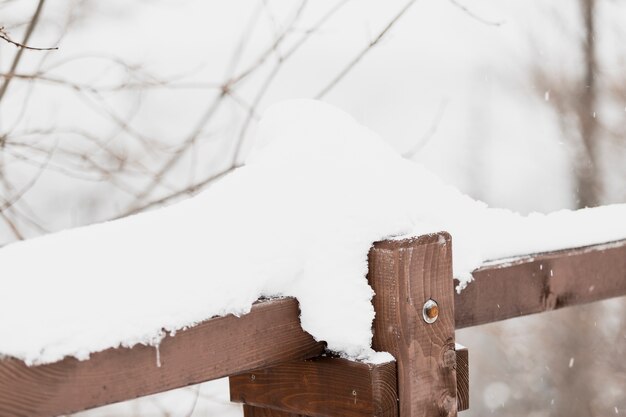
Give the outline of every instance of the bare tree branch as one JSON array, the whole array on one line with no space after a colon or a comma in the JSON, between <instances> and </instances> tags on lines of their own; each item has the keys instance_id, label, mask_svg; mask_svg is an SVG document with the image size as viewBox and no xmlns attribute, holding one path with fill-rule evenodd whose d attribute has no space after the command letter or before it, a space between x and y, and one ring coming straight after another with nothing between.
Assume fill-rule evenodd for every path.
<instances>
[{"instance_id":1,"label":"bare tree branch","mask_svg":"<svg viewBox=\"0 0 626 417\"><path fill-rule=\"evenodd\" d=\"M343 68L314 98L321 99L329 92L360 62L363 58L368 53L380 42L389 31L411 7L417 0L409 0L388 23L378 35Z\"/></svg>"},{"instance_id":2,"label":"bare tree branch","mask_svg":"<svg viewBox=\"0 0 626 417\"><path fill-rule=\"evenodd\" d=\"M211 183L219 179L240 167L240 165L233 165L217 173L212 174L200 181L181 190L172 193L158 199L137 207L113 218L116 219L141 212L147 209L165 204L175 199L185 195L193 195Z\"/></svg>"},{"instance_id":3,"label":"bare tree branch","mask_svg":"<svg viewBox=\"0 0 626 417\"><path fill-rule=\"evenodd\" d=\"M14 235L16 239L20 240L24 240L24 237L13 220L8 217L3 211L0 211L0 217L2 218L9 228Z\"/></svg>"},{"instance_id":4,"label":"bare tree branch","mask_svg":"<svg viewBox=\"0 0 626 417\"><path fill-rule=\"evenodd\" d=\"M19 48L37 51L45 51L58 50L58 47L37 47L29 46L19 42L12 40L7 33L4 27L0 27L0 38L9 43Z\"/></svg>"},{"instance_id":5,"label":"bare tree branch","mask_svg":"<svg viewBox=\"0 0 626 417\"><path fill-rule=\"evenodd\" d=\"M301 1L289 24L287 24L285 29L276 36L272 44L270 44L268 48L264 50L250 66L236 76L232 76L228 82L228 86L233 86L249 76L265 63L270 56L277 51L282 42L284 42L286 38L293 30L293 26L297 21L306 5L307 1ZM265 1L262 5L266 5Z\"/></svg>"},{"instance_id":6,"label":"bare tree branch","mask_svg":"<svg viewBox=\"0 0 626 417\"><path fill-rule=\"evenodd\" d=\"M29 43L28 42L38 22L45 0L39 0L39 2L33 16L30 21L28 26L23 40L21 44L25 45ZM21 59L23 52L26 48L20 48L17 52L14 58L8 74L14 74ZM1 102L10 84L12 78L11 77L5 78L4 82L0 88L0 102Z\"/></svg>"},{"instance_id":7,"label":"bare tree branch","mask_svg":"<svg viewBox=\"0 0 626 417\"><path fill-rule=\"evenodd\" d=\"M423 134L420 138L409 150L402 154L403 157L409 159L413 157L416 153L424 147L435 134L443 117L446 108L448 103L447 98L441 102L428 130Z\"/></svg>"},{"instance_id":8,"label":"bare tree branch","mask_svg":"<svg viewBox=\"0 0 626 417\"><path fill-rule=\"evenodd\" d=\"M450 3L462 11L470 17L475 20L486 25L493 26L500 26L505 22L499 21L492 21L484 18L480 16L464 5L460 3L456 0L449 0Z\"/></svg>"},{"instance_id":9,"label":"bare tree branch","mask_svg":"<svg viewBox=\"0 0 626 417\"><path fill-rule=\"evenodd\" d=\"M48 152L46 161L42 164L36 173L27 184L15 193L7 200L0 206L0 212L3 212L12 206L22 198L38 181L47 168L51 158L54 154L54 148L49 152Z\"/></svg>"},{"instance_id":10,"label":"bare tree branch","mask_svg":"<svg viewBox=\"0 0 626 417\"><path fill-rule=\"evenodd\" d=\"M278 37L267 50L262 53L252 66L236 76L232 77L223 83L222 90L202 117L192 132L174 152L170 158L157 172L149 184L139 196L137 202L126 212L130 213L135 212L140 203L154 191L169 170L170 171L194 143L197 138L219 107L224 97L229 96L236 85L261 67L271 53L276 53L279 44L285 40L287 34L292 32L292 28L298 20L307 2L303 0L297 8L287 27ZM348 0L343 0L321 19L316 24L313 29L306 32L295 45L290 48L288 52L278 58L274 67L255 96L254 102L249 107L243 127L235 144L232 161L231 168L238 164L239 151L249 124L256 111L256 107L274 78L278 72L279 68L308 38L318 26L322 24Z\"/></svg>"}]
</instances>

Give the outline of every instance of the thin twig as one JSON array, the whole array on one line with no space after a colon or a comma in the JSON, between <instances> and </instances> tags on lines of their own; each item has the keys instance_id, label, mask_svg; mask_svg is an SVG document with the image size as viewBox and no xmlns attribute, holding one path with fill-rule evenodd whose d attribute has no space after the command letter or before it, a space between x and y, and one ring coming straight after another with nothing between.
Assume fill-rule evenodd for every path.
<instances>
[{"instance_id":1,"label":"thin twig","mask_svg":"<svg viewBox=\"0 0 626 417\"><path fill-rule=\"evenodd\" d=\"M2 218L14 235L16 239L20 240L24 240L24 237L13 221L7 216L5 214L3 211L0 211L0 217L3 217Z\"/></svg>"},{"instance_id":2,"label":"thin twig","mask_svg":"<svg viewBox=\"0 0 626 417\"><path fill-rule=\"evenodd\" d=\"M221 178L240 167L240 165L233 165L217 173L212 174L198 182L185 188L158 199L150 202L141 206L138 206L113 218L116 219L124 217L129 215L136 214L150 208L162 205L170 201L185 195L192 195L202 189L209 184Z\"/></svg>"},{"instance_id":3,"label":"thin twig","mask_svg":"<svg viewBox=\"0 0 626 417\"><path fill-rule=\"evenodd\" d=\"M249 20L246 25L246 30L243 31L232 56L227 70L225 76L231 79L237 67L245 49L248 43L260 17L263 3L259 2L256 8L251 15Z\"/></svg>"},{"instance_id":4,"label":"thin twig","mask_svg":"<svg viewBox=\"0 0 626 417\"><path fill-rule=\"evenodd\" d=\"M138 196L138 198L134 204L128 211L128 213L136 212L142 201L146 199L161 183L166 174L175 167L177 163L186 153L188 149L192 146L207 124L213 117L219 108L224 98L229 95L234 83L238 83L253 72L247 70L244 74L224 82L220 94L215 98L197 123L192 131L171 156L160 168L146 187ZM291 21L287 28L291 28L299 16L306 1L303 1L297 10L295 16ZM254 70L258 69L265 60L263 57L253 69ZM277 43L275 40L273 47L270 51L275 50ZM290 29L286 29L284 33L288 33ZM231 165L231 167L235 165L234 161ZM281 41L285 38L281 36Z\"/></svg>"},{"instance_id":5,"label":"thin twig","mask_svg":"<svg viewBox=\"0 0 626 417\"><path fill-rule=\"evenodd\" d=\"M475 13L471 10L462 4L461 4L456 0L449 0L451 4L459 9L472 18L486 25L493 26L500 26L504 23L501 21L492 21L484 18Z\"/></svg>"},{"instance_id":6,"label":"thin twig","mask_svg":"<svg viewBox=\"0 0 626 417\"><path fill-rule=\"evenodd\" d=\"M409 159L413 157L416 153L426 145L436 132L443 117L446 108L448 103L448 99L444 99L440 104L436 113L428 129L413 146L413 147L406 152L402 154L403 157Z\"/></svg>"},{"instance_id":7,"label":"thin twig","mask_svg":"<svg viewBox=\"0 0 626 417\"><path fill-rule=\"evenodd\" d=\"M339 2L326 13L309 29L303 32L299 40L283 55L279 55L274 67L265 80L254 99L235 145L232 162L232 164L236 164L239 159L241 148L255 110L272 82L285 62L322 26L338 11L350 0L344 0Z\"/></svg>"},{"instance_id":8,"label":"thin twig","mask_svg":"<svg viewBox=\"0 0 626 417\"><path fill-rule=\"evenodd\" d=\"M35 28L38 22L45 0L39 0L37 7L30 21L28 26L23 40L21 43L25 45L28 44L29 39ZM14 58L8 74L14 74L21 59L23 52L26 48L19 48ZM9 78L5 78L4 82L0 88L0 102L1 102L9 86L12 79L10 76Z\"/></svg>"},{"instance_id":9,"label":"thin twig","mask_svg":"<svg viewBox=\"0 0 626 417\"><path fill-rule=\"evenodd\" d=\"M380 42L389 31L398 21L413 5L417 0L410 0L400 10L388 23L378 35L362 50L314 97L320 100L329 92L357 65L370 50Z\"/></svg>"},{"instance_id":10,"label":"thin twig","mask_svg":"<svg viewBox=\"0 0 626 417\"><path fill-rule=\"evenodd\" d=\"M12 40L8 35L4 27L0 27L0 38L9 43L19 48L37 51L45 51L58 50L58 47L35 47L31 46Z\"/></svg>"},{"instance_id":11,"label":"thin twig","mask_svg":"<svg viewBox=\"0 0 626 417\"><path fill-rule=\"evenodd\" d=\"M54 148L48 152L46 160L41 165L35 174L28 183L13 195L0 206L0 213L6 210L12 206L22 198L38 181L48 166L53 156L58 143L55 143Z\"/></svg>"},{"instance_id":12,"label":"thin twig","mask_svg":"<svg viewBox=\"0 0 626 417\"><path fill-rule=\"evenodd\" d=\"M193 414L196 409L200 393L200 385L196 385L195 393L193 402L190 408L190 409L185 416L186 417L192 417Z\"/></svg>"},{"instance_id":13,"label":"thin twig","mask_svg":"<svg viewBox=\"0 0 626 417\"><path fill-rule=\"evenodd\" d=\"M176 150L172 158L162 168L150 184L140 195L135 205L118 217L134 214L143 210L166 203L183 195L195 193L214 181L239 167L239 155L244 136L250 121L256 112L256 107L282 65L328 20L350 0L342 0L335 5L307 30L303 32L300 38L283 55L279 55L274 67L257 93L254 102L249 106L247 119L235 144L230 166L221 171L183 189L169 194L156 200L140 205L139 202L150 194L159 182L161 177L172 167L174 162L179 159L190 144L190 139L196 136L201 131L200 127L204 125L214 110L210 109L194 132L180 148ZM276 52L279 44L285 39L284 34L288 33L298 19L306 2L302 2L288 25L288 29L279 35L279 40L275 40L268 52ZM226 95L230 96L232 86L239 82L253 72L246 70L237 77L232 79L225 84L225 89L220 97L220 101ZM265 52L255 65L261 65L267 57Z\"/></svg>"},{"instance_id":14,"label":"thin twig","mask_svg":"<svg viewBox=\"0 0 626 417\"><path fill-rule=\"evenodd\" d=\"M280 45L292 31L293 26L298 19L306 3L305 1L301 2L296 11L289 24L286 25L286 29L281 32L274 40L271 45L258 56L254 63L240 73L229 80L228 85L232 86L242 81L263 65L270 56L278 49Z\"/></svg>"},{"instance_id":15,"label":"thin twig","mask_svg":"<svg viewBox=\"0 0 626 417\"><path fill-rule=\"evenodd\" d=\"M206 124L213 116L218 109L221 102L226 95L227 91L222 91L214 100L209 108L204 113L194 128L192 132L174 152L171 156L162 166L153 177L147 187L138 195L137 202L140 202L150 195L152 192L161 182L166 173L171 170L194 142L202 132ZM136 207L132 207L129 212L136 212Z\"/></svg>"}]
</instances>

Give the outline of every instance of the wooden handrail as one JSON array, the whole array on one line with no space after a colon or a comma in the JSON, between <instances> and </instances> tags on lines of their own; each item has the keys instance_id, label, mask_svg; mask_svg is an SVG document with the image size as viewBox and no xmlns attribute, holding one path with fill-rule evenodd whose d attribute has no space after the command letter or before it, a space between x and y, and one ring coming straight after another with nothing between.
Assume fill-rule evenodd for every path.
<instances>
[{"instance_id":1,"label":"wooden handrail","mask_svg":"<svg viewBox=\"0 0 626 417\"><path fill-rule=\"evenodd\" d=\"M84 361L68 358L53 364L29 367L19 360L13 359L0 360L0 417L46 417L66 414L202 382L291 360L313 357L323 352L325 345L315 340L300 328L298 303L295 299L288 298L261 302L253 306L250 313L239 318L230 316L211 319L189 329L177 333L175 337L165 337L157 350L153 347L138 345L132 348L109 349L92 355L89 360Z\"/></svg>"},{"instance_id":2,"label":"wooden handrail","mask_svg":"<svg viewBox=\"0 0 626 417\"><path fill-rule=\"evenodd\" d=\"M473 274L475 280L464 290L455 296L455 328L459 329L557 309L626 295L626 240L616 242L538 254L507 261L494 262L477 269Z\"/></svg>"},{"instance_id":3,"label":"wooden handrail","mask_svg":"<svg viewBox=\"0 0 626 417\"><path fill-rule=\"evenodd\" d=\"M325 348L300 328L297 300L286 298L256 303L249 314L238 318L231 316L212 319L162 340L159 350L161 367L157 366L157 353L154 347L142 346L113 349L94 354L85 362L70 358L54 364L28 367L21 361L9 358L0 360L0 417L43 417L65 414L168 390L288 361L316 356ZM474 272L475 281L454 298L457 329L609 298L626 295L626 240L614 243L540 254L511 261L486 265ZM382 242L377 247L398 244Z\"/></svg>"}]
</instances>

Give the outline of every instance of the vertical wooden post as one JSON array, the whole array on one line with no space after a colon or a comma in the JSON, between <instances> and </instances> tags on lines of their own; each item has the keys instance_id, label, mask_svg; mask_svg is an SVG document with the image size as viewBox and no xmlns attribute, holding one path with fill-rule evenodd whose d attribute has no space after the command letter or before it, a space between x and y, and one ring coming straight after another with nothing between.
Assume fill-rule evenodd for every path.
<instances>
[{"instance_id":1,"label":"vertical wooden post","mask_svg":"<svg viewBox=\"0 0 626 417\"><path fill-rule=\"evenodd\" d=\"M369 281L376 294L373 300L376 312L373 343L374 350L391 352L396 357L398 369L399 417L427 417L444 416L455 417L457 413L456 384L456 361L454 331L454 293L452 272L451 239L447 232L403 241L388 241L377 243L369 254ZM432 324L427 323L423 315L423 306L429 300L434 300L438 306L438 317ZM437 312L430 309L431 316Z\"/></svg>"}]
</instances>

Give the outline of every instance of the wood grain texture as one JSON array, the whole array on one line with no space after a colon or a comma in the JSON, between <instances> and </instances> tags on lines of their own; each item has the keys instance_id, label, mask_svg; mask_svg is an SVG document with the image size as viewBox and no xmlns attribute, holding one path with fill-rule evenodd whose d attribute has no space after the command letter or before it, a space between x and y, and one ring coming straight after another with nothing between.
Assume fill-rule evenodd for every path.
<instances>
[{"instance_id":1,"label":"wood grain texture","mask_svg":"<svg viewBox=\"0 0 626 417\"><path fill-rule=\"evenodd\" d=\"M244 404L243 407L243 411L244 417L309 417L307 416L299 415L272 409L257 407Z\"/></svg>"},{"instance_id":2,"label":"wood grain texture","mask_svg":"<svg viewBox=\"0 0 626 417\"><path fill-rule=\"evenodd\" d=\"M397 399L395 362L377 365L354 362L339 358L321 357L310 360L291 362L230 377L230 387L231 401L298 414L314 417L397 417Z\"/></svg>"},{"instance_id":3,"label":"wood grain texture","mask_svg":"<svg viewBox=\"0 0 626 417\"><path fill-rule=\"evenodd\" d=\"M370 253L370 281L377 294L374 299L377 316L374 326L374 348L394 353L399 362L398 382L402 416L454 415L456 411L450 404L455 396L456 374L450 354L454 343L454 328L462 328L599 300L626 295L626 241L536 255L504 264L487 265L474 272L475 281L452 301L451 291L450 238L445 234L426 236L411 240L378 242ZM228 317L209 320L162 342L160 349L162 367L156 367L156 350L142 345L131 349L112 349L93 355L89 361L65 360L55 364L28 368L16 359L0 359L0 417L32 417L60 415L167 390L287 361L315 356L323 350L323 345L316 342L300 328L297 302L292 299L259 302L250 314L240 318ZM437 299L440 309L439 321L427 326L421 318L422 303L429 298Z\"/></svg>"},{"instance_id":4,"label":"wood grain texture","mask_svg":"<svg viewBox=\"0 0 626 417\"><path fill-rule=\"evenodd\" d=\"M231 377L231 401L252 403L257 405L244 404L244 416L278 417L285 416L303 416L303 412L310 411L310 401L316 401L320 398L324 401L336 401L337 395L333 393L329 394L324 390L336 390L335 385L319 384L311 388L310 381L318 381L325 370L315 369L320 366L327 367L328 363L324 360L310 360L303 366L290 366L291 372L279 369L286 365L278 365L275 369L259 370ZM375 397L385 398L384 403L390 403L377 408L385 409L393 408L387 415L397 416L397 378L396 367L384 366L384 383L371 382L379 378L365 364L355 364L364 368L364 372L342 371L341 367L345 366L342 360L335 364L339 367L332 371L339 377L344 374L353 381L351 386L378 386L380 390L372 390L374 397L371 403L382 402ZM467 348L455 343L457 379L457 398L458 412L469 408L469 357ZM344 416L343 411L331 406L315 406L329 411L323 415ZM293 390L305 387L307 392L295 393L299 396L297 400L285 398L294 395ZM261 380L257 378L260 373L270 373L272 377ZM365 408L360 416L372 415L369 408ZM363 381L355 381L360 377ZM311 395L305 393L314 391Z\"/></svg>"},{"instance_id":5,"label":"wood grain texture","mask_svg":"<svg viewBox=\"0 0 626 417\"><path fill-rule=\"evenodd\" d=\"M469 409L469 352L467 348L457 343L455 347L456 355L456 365L457 387L457 397L458 411L461 411Z\"/></svg>"},{"instance_id":6,"label":"wood grain texture","mask_svg":"<svg viewBox=\"0 0 626 417\"><path fill-rule=\"evenodd\" d=\"M454 308L451 249L451 240L448 234L442 233L409 240L383 242L375 244L370 253L369 262L369 281L376 294L373 300L376 312L373 343L374 350L391 352L397 360L397 367L400 417L416 417L453 416L457 415L455 355L454 348ZM423 304L431 298L439 304L439 318L432 324L427 324L422 317Z\"/></svg>"},{"instance_id":7,"label":"wood grain texture","mask_svg":"<svg viewBox=\"0 0 626 417\"><path fill-rule=\"evenodd\" d=\"M460 293L455 295L456 328L458 329L556 309L626 295L626 240L613 243L539 254L504 263L487 265L476 270L473 274L475 280Z\"/></svg>"},{"instance_id":8,"label":"wood grain texture","mask_svg":"<svg viewBox=\"0 0 626 417\"><path fill-rule=\"evenodd\" d=\"M178 332L175 337L166 337L159 347L161 367L157 367L156 348L144 346L106 350L92 355L90 359L82 362L72 358L48 365L28 367L21 361L14 359L0 360L0 417L43 417L60 415L193 384L272 364L319 355L324 349L324 345L317 342L300 328L298 303L293 298L260 302L253 307L250 313L239 318L232 316L211 319L187 330Z\"/></svg>"}]
</instances>

